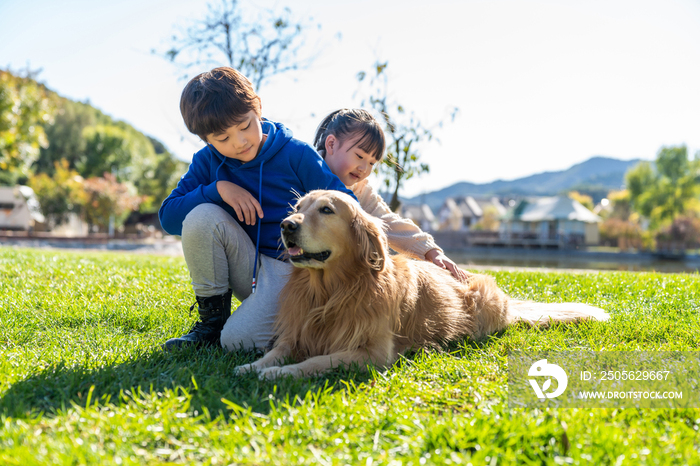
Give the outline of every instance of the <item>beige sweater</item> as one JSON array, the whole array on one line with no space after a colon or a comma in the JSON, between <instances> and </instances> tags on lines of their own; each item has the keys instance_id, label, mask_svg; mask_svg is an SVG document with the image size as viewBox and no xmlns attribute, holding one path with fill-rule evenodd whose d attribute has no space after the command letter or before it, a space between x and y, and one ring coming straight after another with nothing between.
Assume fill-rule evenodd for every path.
<instances>
[{"instance_id":1,"label":"beige sweater","mask_svg":"<svg viewBox=\"0 0 700 466\"><path fill-rule=\"evenodd\" d=\"M396 251L421 260L425 260L425 254L432 249L442 250L435 242L431 235L423 231L409 219L403 218L391 211L389 207L384 201L374 190L366 179L355 184L350 188L356 196L362 208L368 213L383 220L387 226L387 234L390 247Z\"/></svg>"}]
</instances>

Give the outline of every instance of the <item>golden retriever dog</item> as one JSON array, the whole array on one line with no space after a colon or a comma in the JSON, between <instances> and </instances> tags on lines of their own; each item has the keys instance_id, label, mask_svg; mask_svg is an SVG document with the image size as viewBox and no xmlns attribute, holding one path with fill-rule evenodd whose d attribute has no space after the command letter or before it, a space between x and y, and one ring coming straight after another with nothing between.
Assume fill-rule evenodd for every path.
<instances>
[{"instance_id":1,"label":"golden retriever dog","mask_svg":"<svg viewBox=\"0 0 700 466\"><path fill-rule=\"evenodd\" d=\"M435 347L445 342L465 337L479 339L519 322L542 326L555 322L569 322L588 319L607 320L609 316L601 309L577 303L545 304L510 299L496 284L491 276L470 273L466 282L459 282L448 272L427 261L417 261L401 255L390 255L382 221L365 213L357 202L346 194L335 191L314 191L299 199L292 214L281 223L282 241L295 268L280 296L280 308L276 323L276 340L272 349L258 361L236 368L240 372L256 370L261 378L271 378L286 374L305 376L325 371L339 365L357 363L363 368L370 364L383 368L395 362L400 354L410 348ZM287 357L296 364L281 365Z\"/></svg>"}]
</instances>

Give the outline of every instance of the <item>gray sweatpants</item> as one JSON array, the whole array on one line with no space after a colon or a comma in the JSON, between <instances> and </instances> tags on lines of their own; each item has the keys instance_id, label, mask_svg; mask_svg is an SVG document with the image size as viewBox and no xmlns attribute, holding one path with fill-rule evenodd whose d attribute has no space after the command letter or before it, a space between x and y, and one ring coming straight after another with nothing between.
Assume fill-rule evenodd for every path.
<instances>
[{"instance_id":1,"label":"gray sweatpants","mask_svg":"<svg viewBox=\"0 0 700 466\"><path fill-rule=\"evenodd\" d=\"M259 256L256 293L251 294L253 271L255 259L255 246L243 229L225 210L214 204L201 204L191 211L183 221L182 244L184 255L190 274L195 295L199 297L208 297L224 294L230 289L241 303L227 321L221 335L221 345L230 350L241 348L265 348L273 336L273 326L278 307L278 297L293 267L290 263L277 260L261 254Z\"/></svg>"}]
</instances>

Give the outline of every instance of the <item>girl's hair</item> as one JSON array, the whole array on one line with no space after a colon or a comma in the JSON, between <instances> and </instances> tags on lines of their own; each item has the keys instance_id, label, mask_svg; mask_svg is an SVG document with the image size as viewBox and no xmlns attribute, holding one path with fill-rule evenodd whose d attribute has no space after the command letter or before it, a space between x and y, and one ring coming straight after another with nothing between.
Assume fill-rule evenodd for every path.
<instances>
[{"instance_id":1,"label":"girl's hair","mask_svg":"<svg viewBox=\"0 0 700 466\"><path fill-rule=\"evenodd\" d=\"M328 135L334 135L341 145L349 139L354 137L359 136L354 145L368 154L378 161L382 160L385 149L385 136L377 120L368 112L362 109L341 109L331 113L323 119L316 131L314 139L314 147L325 159L325 142Z\"/></svg>"}]
</instances>

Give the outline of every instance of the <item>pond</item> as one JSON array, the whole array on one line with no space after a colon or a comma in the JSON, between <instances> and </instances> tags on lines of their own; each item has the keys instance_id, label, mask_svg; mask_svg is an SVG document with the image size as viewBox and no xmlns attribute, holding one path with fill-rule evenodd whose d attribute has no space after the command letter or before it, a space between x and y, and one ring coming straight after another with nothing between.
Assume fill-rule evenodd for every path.
<instances>
[{"instance_id":1,"label":"pond","mask_svg":"<svg viewBox=\"0 0 700 466\"><path fill-rule=\"evenodd\" d=\"M700 269L700 258L696 255L689 255L682 259L662 259L649 253L639 253L589 252L585 251L489 248L471 248L467 249L446 251L447 255L458 264L480 266L545 268L564 269L625 271L652 271L666 273L698 273Z\"/></svg>"}]
</instances>

